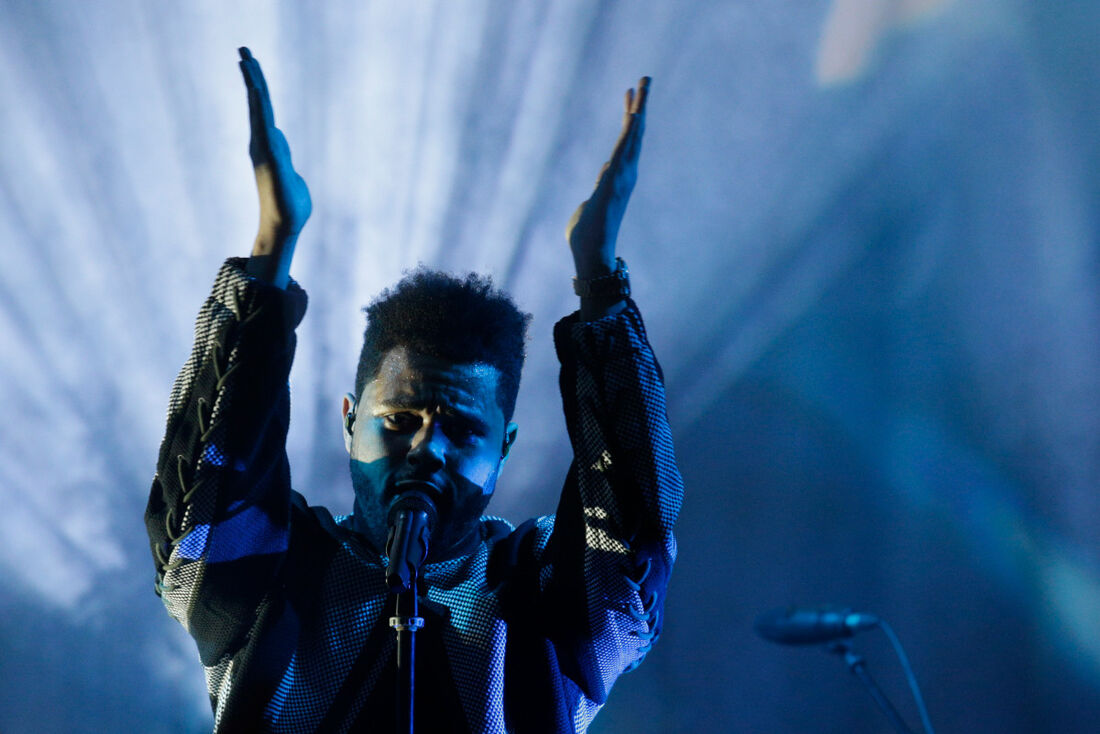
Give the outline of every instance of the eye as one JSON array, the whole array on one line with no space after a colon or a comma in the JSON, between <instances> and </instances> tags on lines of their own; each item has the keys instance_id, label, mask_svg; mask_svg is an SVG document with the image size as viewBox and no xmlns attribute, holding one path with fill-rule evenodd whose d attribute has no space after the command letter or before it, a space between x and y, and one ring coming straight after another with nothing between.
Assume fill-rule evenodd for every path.
<instances>
[{"instance_id":1,"label":"eye","mask_svg":"<svg viewBox=\"0 0 1100 734\"><path fill-rule=\"evenodd\" d=\"M400 432L412 432L418 429L420 424L420 420L418 416L408 412L400 412L382 415L383 425L386 430Z\"/></svg>"},{"instance_id":2,"label":"eye","mask_svg":"<svg viewBox=\"0 0 1100 734\"><path fill-rule=\"evenodd\" d=\"M473 445L484 436L484 431L477 425L473 422L466 420L453 418L446 422L444 429L449 439L456 445Z\"/></svg>"}]
</instances>

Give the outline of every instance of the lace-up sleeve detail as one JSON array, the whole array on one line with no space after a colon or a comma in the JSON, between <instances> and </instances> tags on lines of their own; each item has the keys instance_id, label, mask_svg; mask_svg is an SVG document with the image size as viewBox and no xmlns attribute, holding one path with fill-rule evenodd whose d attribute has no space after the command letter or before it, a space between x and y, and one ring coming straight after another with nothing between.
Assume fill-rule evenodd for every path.
<instances>
[{"instance_id":1,"label":"lace-up sleeve detail","mask_svg":"<svg viewBox=\"0 0 1100 734\"><path fill-rule=\"evenodd\" d=\"M146 512L146 522L156 569L156 589L169 611L195 638L204 664L210 666L229 653L253 620L261 598L287 548L290 486L284 447L289 414L287 379L294 351L294 328L305 312L305 293L293 282L286 292L260 283L244 273L244 259L230 259L222 267L196 321L193 351L175 381L169 402L167 426Z\"/></svg>"}]
</instances>

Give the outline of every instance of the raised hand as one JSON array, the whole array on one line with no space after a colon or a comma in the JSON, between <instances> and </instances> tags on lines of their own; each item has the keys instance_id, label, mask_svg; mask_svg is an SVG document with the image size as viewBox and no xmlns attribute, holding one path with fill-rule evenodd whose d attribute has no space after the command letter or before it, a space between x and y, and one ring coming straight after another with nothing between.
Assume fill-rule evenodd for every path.
<instances>
[{"instance_id":1,"label":"raised hand","mask_svg":"<svg viewBox=\"0 0 1100 734\"><path fill-rule=\"evenodd\" d=\"M273 110L265 79L259 64L252 56L248 48L239 48L241 60L239 64L248 94L251 135L249 150L255 174L260 204L260 220L259 229L248 265L248 273L285 289L289 277L289 269L297 237L310 215L312 207L307 184L293 168L290 150L284 135L275 125Z\"/></svg>"},{"instance_id":2,"label":"raised hand","mask_svg":"<svg viewBox=\"0 0 1100 734\"><path fill-rule=\"evenodd\" d=\"M642 77L636 91L632 88L625 93L625 108L622 129L609 160L603 166L591 196L576 209L567 228L567 237L573 256L578 278L589 279L610 273L615 269L615 247L618 230L637 177L638 162L645 125L645 107L650 81L650 77Z\"/></svg>"}]
</instances>

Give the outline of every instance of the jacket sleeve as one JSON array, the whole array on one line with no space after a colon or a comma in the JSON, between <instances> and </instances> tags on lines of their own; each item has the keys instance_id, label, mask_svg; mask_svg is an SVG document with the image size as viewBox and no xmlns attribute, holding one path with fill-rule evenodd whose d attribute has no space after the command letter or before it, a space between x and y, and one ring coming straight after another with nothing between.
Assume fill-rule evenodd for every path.
<instances>
[{"instance_id":1,"label":"jacket sleeve","mask_svg":"<svg viewBox=\"0 0 1100 734\"><path fill-rule=\"evenodd\" d=\"M566 421L574 456L546 548L543 595L554 611L555 641L562 671L578 683L585 697L598 706L603 703L615 678L639 664L661 631L664 594L676 551L672 529L682 501L683 483L675 463L661 370L650 347L639 311L632 300L621 313L585 323L574 314L555 325L555 345L562 366L560 380Z\"/></svg>"},{"instance_id":2,"label":"jacket sleeve","mask_svg":"<svg viewBox=\"0 0 1100 734\"><path fill-rule=\"evenodd\" d=\"M209 667L239 649L287 552L290 510L290 478L284 443L289 419L288 377L295 345L294 328L305 314L306 294L293 281L286 291L256 281L244 272L245 259L231 259L223 265L196 321L193 351L177 378L170 397L167 425L145 516L157 577L156 588L170 614L195 638L203 664Z\"/></svg>"}]
</instances>

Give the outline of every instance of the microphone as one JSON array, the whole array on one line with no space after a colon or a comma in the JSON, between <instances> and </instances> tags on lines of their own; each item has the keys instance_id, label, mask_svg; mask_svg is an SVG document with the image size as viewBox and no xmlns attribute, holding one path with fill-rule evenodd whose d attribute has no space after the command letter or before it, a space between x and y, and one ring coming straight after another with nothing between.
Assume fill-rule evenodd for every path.
<instances>
[{"instance_id":1,"label":"microphone","mask_svg":"<svg viewBox=\"0 0 1100 734\"><path fill-rule=\"evenodd\" d=\"M428 541L437 519L436 507L429 495L419 490L408 490L399 494L391 501L388 512L389 531L386 546L386 553L389 559L386 571L386 583L392 593L399 593L409 591L428 553Z\"/></svg>"},{"instance_id":2,"label":"microphone","mask_svg":"<svg viewBox=\"0 0 1100 734\"><path fill-rule=\"evenodd\" d=\"M755 621L754 628L761 637L780 644L797 645L806 645L824 643L852 636L855 632L875 627L881 621L874 615L854 612L849 609L787 607L763 613Z\"/></svg>"}]
</instances>

